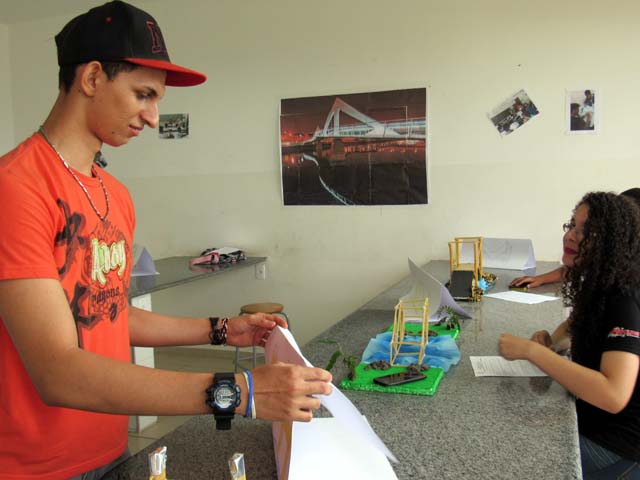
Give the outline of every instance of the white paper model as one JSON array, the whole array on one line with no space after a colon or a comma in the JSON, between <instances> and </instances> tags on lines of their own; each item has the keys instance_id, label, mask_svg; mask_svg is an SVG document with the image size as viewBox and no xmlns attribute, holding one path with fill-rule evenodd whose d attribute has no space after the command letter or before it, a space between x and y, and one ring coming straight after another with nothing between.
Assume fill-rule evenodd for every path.
<instances>
[{"instance_id":1,"label":"white paper model","mask_svg":"<svg viewBox=\"0 0 640 480\"><path fill-rule=\"evenodd\" d=\"M315 421L303 427L294 422L272 422L272 432L279 480L321 478L345 478L341 473L334 470L337 465L331 462L307 465L306 460L307 456L300 452L309 452L315 457L324 459L333 458L332 445L317 440L331 434L332 443L344 440L341 432L348 431L349 436L357 439L360 448L354 450L353 445L348 446L351 457L350 461L362 465L361 471L366 472L364 465L371 460L370 456L375 456L377 465L386 463L389 471L393 473L387 459L397 462L396 457L384 444L350 400L334 385L332 395L320 396L322 405L330 411L335 419L335 423L319 422ZM279 361L299 365L313 366L303 355L289 330L276 327L270 335L265 348L265 358L268 363ZM370 479L371 475L348 478ZM395 475L375 478L393 479ZM357 452L366 452L361 455Z\"/></svg>"},{"instance_id":2,"label":"white paper model","mask_svg":"<svg viewBox=\"0 0 640 480\"><path fill-rule=\"evenodd\" d=\"M482 264L483 268L491 268L517 270L525 270L535 268L536 264L535 256L531 239L488 238L483 236L482 243ZM467 245L463 245L461 249L461 263L469 263L473 261L473 250Z\"/></svg>"},{"instance_id":3,"label":"white paper model","mask_svg":"<svg viewBox=\"0 0 640 480\"><path fill-rule=\"evenodd\" d=\"M420 268L411 258L407 258L413 283L412 290L399 299L402 300L424 298L429 298L430 312L429 320L432 324L438 322L445 313L440 311L441 307L449 307L463 319L468 319L472 317L455 301L446 287L434 277ZM421 321L421 318L416 318L415 321ZM407 321L412 321L408 318Z\"/></svg>"}]
</instances>

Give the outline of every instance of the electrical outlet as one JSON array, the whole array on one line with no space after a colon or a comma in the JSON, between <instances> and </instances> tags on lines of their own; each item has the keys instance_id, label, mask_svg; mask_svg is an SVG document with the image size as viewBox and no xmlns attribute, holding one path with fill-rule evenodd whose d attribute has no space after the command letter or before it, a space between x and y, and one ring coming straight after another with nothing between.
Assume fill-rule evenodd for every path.
<instances>
[{"instance_id":1,"label":"electrical outlet","mask_svg":"<svg viewBox=\"0 0 640 480\"><path fill-rule=\"evenodd\" d=\"M265 280L266 278L266 264L264 263L260 263L255 266L255 278L261 280Z\"/></svg>"}]
</instances>

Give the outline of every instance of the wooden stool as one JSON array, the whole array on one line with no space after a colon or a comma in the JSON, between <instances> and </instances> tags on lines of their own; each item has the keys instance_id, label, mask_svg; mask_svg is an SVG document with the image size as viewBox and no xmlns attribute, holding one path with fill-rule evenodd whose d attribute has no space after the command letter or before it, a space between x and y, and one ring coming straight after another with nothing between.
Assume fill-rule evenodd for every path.
<instances>
[{"instance_id":1,"label":"wooden stool","mask_svg":"<svg viewBox=\"0 0 640 480\"><path fill-rule=\"evenodd\" d=\"M290 329L290 323L288 317L284 311L284 307L281 303L265 302L260 303L256 303L243 305L240 309L240 315L245 315L259 313L275 314L284 317ZM255 346L251 346L252 350L250 354L241 359L240 349L236 346L235 357L235 372L238 372L241 361L251 358L253 368L256 368L256 363L257 355Z\"/></svg>"}]
</instances>

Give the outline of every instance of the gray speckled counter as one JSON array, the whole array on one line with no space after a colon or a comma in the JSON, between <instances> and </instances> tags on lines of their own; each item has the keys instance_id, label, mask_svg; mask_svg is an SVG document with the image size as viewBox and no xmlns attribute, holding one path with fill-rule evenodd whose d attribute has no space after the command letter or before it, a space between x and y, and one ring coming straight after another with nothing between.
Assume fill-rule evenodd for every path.
<instances>
[{"instance_id":1,"label":"gray speckled counter","mask_svg":"<svg viewBox=\"0 0 640 480\"><path fill-rule=\"evenodd\" d=\"M434 397L350 391L345 392L402 463L393 466L399 479L581 479L575 409L573 400L562 387L547 378L475 378L468 355L495 355L498 336L504 331L526 336L541 328L553 329L562 319L562 303L558 301L527 305L486 298L479 304L461 304L472 314L473 319L465 321L458 341L462 354L461 362L447 373ZM107 478L147 478L147 453L159 445L168 445L169 477L174 480L204 478L227 479L228 475L226 461L236 450L245 453L248 478L252 480L276 478L270 427L268 423L236 418L231 432L216 432L210 415L195 418L138 454ZM312 363L323 366L333 351L332 346L317 342L322 339L339 339L346 351L361 354L369 339L392 324L394 303L411 287L409 280L405 279L387 290L309 343L301 350ZM448 262L430 262L426 268L443 281L448 277ZM502 291L518 272L494 270L499 279L493 291ZM555 268L556 264L539 264L538 269L542 272ZM553 294L553 288L544 288L535 292ZM335 371L334 378L342 378L344 371Z\"/></svg>"}]
</instances>

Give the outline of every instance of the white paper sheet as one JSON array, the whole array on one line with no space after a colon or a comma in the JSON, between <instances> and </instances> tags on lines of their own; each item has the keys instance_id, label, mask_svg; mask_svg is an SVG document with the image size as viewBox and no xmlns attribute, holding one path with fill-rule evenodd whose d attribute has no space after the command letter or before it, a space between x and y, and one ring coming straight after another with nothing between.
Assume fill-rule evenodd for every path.
<instances>
[{"instance_id":1,"label":"white paper sheet","mask_svg":"<svg viewBox=\"0 0 640 480\"><path fill-rule=\"evenodd\" d=\"M397 462L396 458L377 435L354 405L336 386L332 385L333 391L331 395L320 397L322 405L328 409L343 428L348 430L358 437L361 443L369 445L391 460ZM299 365L313 366L302 354L294 338L289 330L276 327L270 335L265 348L265 355L268 363L273 363L277 361ZM291 465L294 461L292 447L296 442L292 440L294 430L289 424L273 423L274 446L276 451L276 459L278 466L279 478L289 478L281 472L287 471L289 467L281 463L289 461ZM322 453L324 446L314 442L313 446L314 454L326 458L330 458Z\"/></svg>"},{"instance_id":2,"label":"white paper sheet","mask_svg":"<svg viewBox=\"0 0 640 480\"><path fill-rule=\"evenodd\" d=\"M487 376L512 377L535 377L548 376L544 372L527 360L518 360L510 361L500 356L469 356L476 377Z\"/></svg>"},{"instance_id":3,"label":"white paper sheet","mask_svg":"<svg viewBox=\"0 0 640 480\"><path fill-rule=\"evenodd\" d=\"M510 270L525 270L535 268L536 262L532 243L530 239L487 238L483 236L482 241L482 268L512 269ZM460 263L473 263L473 249L471 244L462 243L461 248Z\"/></svg>"},{"instance_id":4,"label":"white paper sheet","mask_svg":"<svg viewBox=\"0 0 640 480\"><path fill-rule=\"evenodd\" d=\"M334 418L315 418L309 423L297 422L293 424L293 430L292 434L295 439L292 447L291 458L296 460L292 462L289 472L289 478L293 479L316 480L339 479L362 480L393 480L397 478L388 460L382 453L367 442L362 442L360 438ZM311 444L315 448L307 448Z\"/></svg>"},{"instance_id":5,"label":"white paper sheet","mask_svg":"<svg viewBox=\"0 0 640 480\"><path fill-rule=\"evenodd\" d=\"M410 292L399 299L402 300L421 300L425 298L429 298L429 321L432 323L438 322L446 313L437 314L440 307L445 306L449 307L463 319L468 319L472 317L455 301L446 287L433 276L419 267L410 257L408 261L409 268L413 282L413 286ZM421 321L421 318L414 318L406 317L406 321Z\"/></svg>"},{"instance_id":6,"label":"white paper sheet","mask_svg":"<svg viewBox=\"0 0 640 480\"><path fill-rule=\"evenodd\" d=\"M495 298L513 302L529 304L536 304L548 301L560 300L558 299L560 298L552 296L528 293L510 290L509 291L487 294L483 297Z\"/></svg>"}]
</instances>

